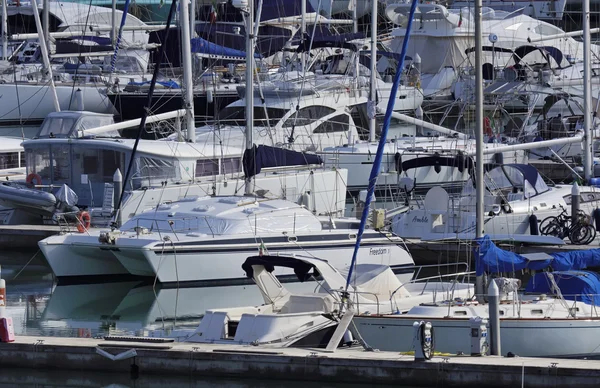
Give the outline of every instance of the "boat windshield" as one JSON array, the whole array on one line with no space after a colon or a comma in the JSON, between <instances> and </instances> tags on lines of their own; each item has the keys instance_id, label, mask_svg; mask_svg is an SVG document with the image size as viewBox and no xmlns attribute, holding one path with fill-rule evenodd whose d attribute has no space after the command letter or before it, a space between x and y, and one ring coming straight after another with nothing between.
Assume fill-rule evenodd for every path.
<instances>
[{"instance_id":1,"label":"boat windshield","mask_svg":"<svg viewBox=\"0 0 600 388\"><path fill-rule=\"evenodd\" d=\"M274 127L284 116L287 112L287 110L278 108L274 108L254 107L254 125L264 127ZM227 107L220 111L218 115L218 121L224 124L238 126L245 126L246 124L245 118L246 118L244 106L234 106L230 107Z\"/></svg>"},{"instance_id":2,"label":"boat windshield","mask_svg":"<svg viewBox=\"0 0 600 388\"><path fill-rule=\"evenodd\" d=\"M529 198L542 193L548 191L548 187L534 167L528 165L512 164L497 167L487 173L484 179L487 187L491 190L509 190L515 193L520 192L524 193L524 198Z\"/></svg>"},{"instance_id":3,"label":"boat windshield","mask_svg":"<svg viewBox=\"0 0 600 388\"><path fill-rule=\"evenodd\" d=\"M111 115L83 115L79 113L67 113L48 117L44 121L36 137L38 138L51 137L78 137L77 131L82 131L83 133L87 130L115 123ZM119 137L118 131L113 131L108 133L103 133L102 136L113 137Z\"/></svg>"}]
</instances>

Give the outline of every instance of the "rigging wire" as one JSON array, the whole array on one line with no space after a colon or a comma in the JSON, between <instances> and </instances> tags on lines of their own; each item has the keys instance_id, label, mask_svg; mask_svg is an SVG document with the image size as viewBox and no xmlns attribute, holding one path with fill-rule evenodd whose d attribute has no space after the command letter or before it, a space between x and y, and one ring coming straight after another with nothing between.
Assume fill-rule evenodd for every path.
<instances>
[{"instance_id":1,"label":"rigging wire","mask_svg":"<svg viewBox=\"0 0 600 388\"><path fill-rule=\"evenodd\" d=\"M127 188L127 183L131 174L134 164L137 150L143 130L144 130L147 118L152 101L152 98L160 69L160 65L165 54L166 49L166 45L171 27L171 22L177 6L177 0L172 0L171 6L169 12L166 25L165 32L164 42L162 42L158 61L153 73L153 77L151 82L146 105L147 108L142 117L140 123L137 136L133 147L129 163L123 181L123 185L115 211L115 217L117 212L121 207L124 195ZM116 222L116 216L114 222Z\"/></svg>"}]
</instances>

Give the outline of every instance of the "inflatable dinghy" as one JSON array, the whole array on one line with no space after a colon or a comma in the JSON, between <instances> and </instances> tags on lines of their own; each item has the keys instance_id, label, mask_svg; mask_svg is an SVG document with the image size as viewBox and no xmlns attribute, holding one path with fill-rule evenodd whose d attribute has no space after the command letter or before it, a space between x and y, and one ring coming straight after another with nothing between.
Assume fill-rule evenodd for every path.
<instances>
[{"instance_id":1,"label":"inflatable dinghy","mask_svg":"<svg viewBox=\"0 0 600 388\"><path fill-rule=\"evenodd\" d=\"M57 200L55 196L51 193L36 189L29 188L25 185L12 182L2 182L0 185L0 201L3 205L15 208L26 208L30 211L36 211L42 213L52 213L56 208Z\"/></svg>"}]
</instances>

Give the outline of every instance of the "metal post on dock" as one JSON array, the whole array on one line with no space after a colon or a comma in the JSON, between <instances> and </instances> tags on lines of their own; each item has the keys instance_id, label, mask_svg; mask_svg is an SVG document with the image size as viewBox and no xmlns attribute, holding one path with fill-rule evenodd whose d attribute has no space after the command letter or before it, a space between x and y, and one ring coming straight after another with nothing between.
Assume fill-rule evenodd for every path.
<instances>
[{"instance_id":1,"label":"metal post on dock","mask_svg":"<svg viewBox=\"0 0 600 388\"><path fill-rule=\"evenodd\" d=\"M490 340L490 355L501 355L501 347L499 309L500 300L499 289L495 281L492 278L488 290L489 316L490 334L489 338Z\"/></svg>"},{"instance_id":2,"label":"metal post on dock","mask_svg":"<svg viewBox=\"0 0 600 388\"><path fill-rule=\"evenodd\" d=\"M574 182L571 192L571 219L573 224L577 222L577 217L580 207L580 190L578 185L577 182Z\"/></svg>"},{"instance_id":3,"label":"metal post on dock","mask_svg":"<svg viewBox=\"0 0 600 388\"><path fill-rule=\"evenodd\" d=\"M120 196L123 190L123 178L119 168L117 169L113 176L113 206L115 214L115 221L118 226L121 226L121 220L122 216L119 208L119 204Z\"/></svg>"},{"instance_id":4,"label":"metal post on dock","mask_svg":"<svg viewBox=\"0 0 600 388\"><path fill-rule=\"evenodd\" d=\"M0 270L0 318L5 318L6 300L6 287L5 280L1 278L1 268Z\"/></svg>"}]
</instances>

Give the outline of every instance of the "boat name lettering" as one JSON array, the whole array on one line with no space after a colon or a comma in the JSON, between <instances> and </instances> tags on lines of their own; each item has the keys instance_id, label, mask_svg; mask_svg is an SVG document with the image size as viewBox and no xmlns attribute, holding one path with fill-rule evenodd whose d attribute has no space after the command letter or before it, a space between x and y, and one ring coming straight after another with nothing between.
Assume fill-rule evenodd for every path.
<instances>
[{"instance_id":1,"label":"boat name lettering","mask_svg":"<svg viewBox=\"0 0 600 388\"><path fill-rule=\"evenodd\" d=\"M423 216L419 217L418 216L414 216L412 220L412 223L426 223L428 222L428 218L427 216Z\"/></svg>"},{"instance_id":2,"label":"boat name lettering","mask_svg":"<svg viewBox=\"0 0 600 388\"><path fill-rule=\"evenodd\" d=\"M388 254L389 252L389 248L370 248L370 255L379 255Z\"/></svg>"}]
</instances>

